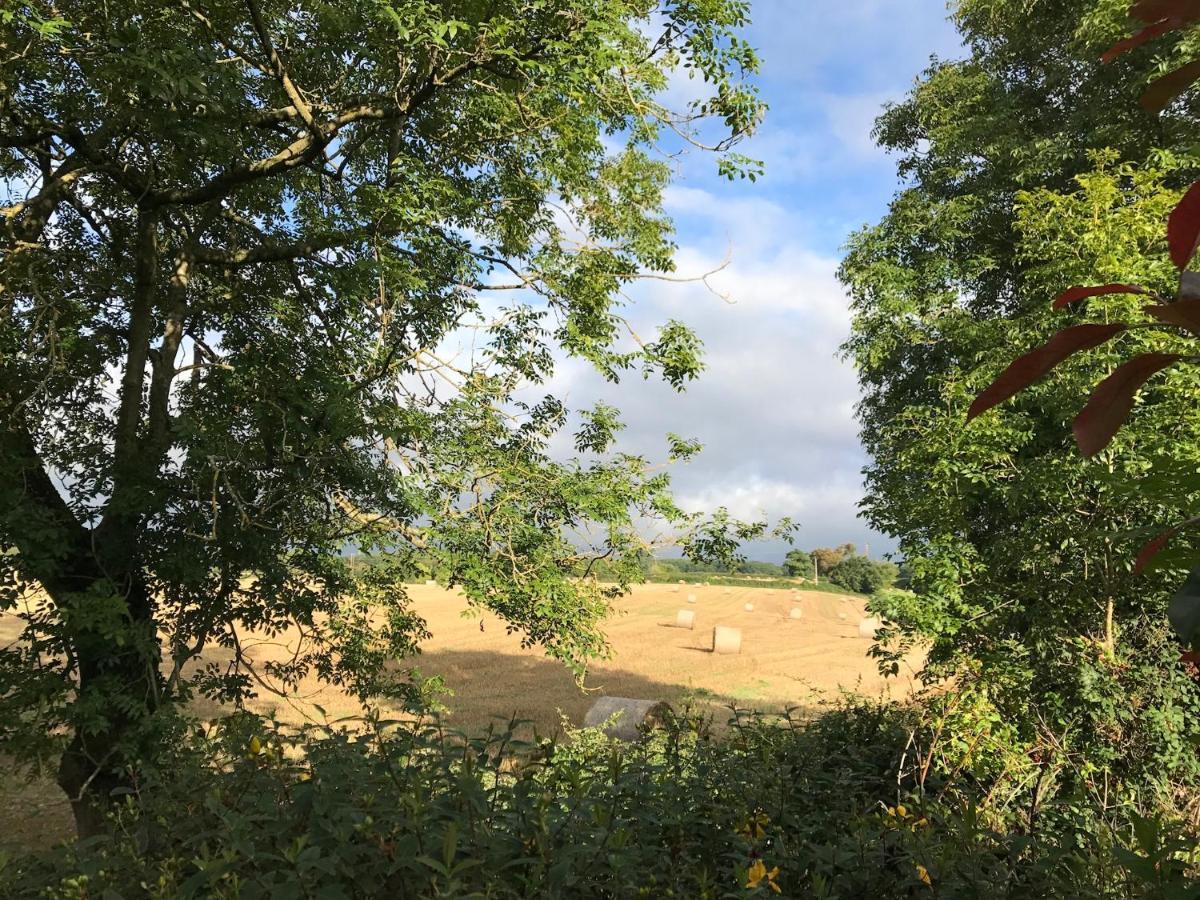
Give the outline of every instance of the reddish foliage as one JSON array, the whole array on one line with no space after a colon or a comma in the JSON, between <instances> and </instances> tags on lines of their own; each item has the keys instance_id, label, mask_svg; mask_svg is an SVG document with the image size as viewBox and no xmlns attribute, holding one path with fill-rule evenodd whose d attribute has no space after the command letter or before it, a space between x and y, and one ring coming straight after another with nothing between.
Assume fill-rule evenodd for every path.
<instances>
[{"instance_id":1,"label":"reddish foliage","mask_svg":"<svg viewBox=\"0 0 1200 900\"><path fill-rule=\"evenodd\" d=\"M1130 15L1144 22L1156 22L1163 19L1170 19L1182 25L1191 21L1200 20L1200 4L1193 0L1138 0L1130 7Z\"/></svg>"},{"instance_id":2,"label":"reddish foliage","mask_svg":"<svg viewBox=\"0 0 1200 900\"><path fill-rule=\"evenodd\" d=\"M1133 572L1138 573L1143 571L1149 563L1169 542L1181 529L1177 526L1161 533L1144 545L1136 557Z\"/></svg>"},{"instance_id":3,"label":"reddish foliage","mask_svg":"<svg viewBox=\"0 0 1200 900\"><path fill-rule=\"evenodd\" d=\"M1111 283L1106 285L1094 286L1073 286L1062 293L1053 301L1053 308L1059 309L1079 300L1095 296L1124 293L1143 294L1151 294L1146 288L1138 285L1118 283Z\"/></svg>"},{"instance_id":4,"label":"reddish foliage","mask_svg":"<svg viewBox=\"0 0 1200 900\"><path fill-rule=\"evenodd\" d=\"M1190 261L1196 250L1197 241L1200 237L1200 181L1192 185L1169 216L1167 232L1168 244L1172 260L1178 268L1184 269Z\"/></svg>"},{"instance_id":5,"label":"reddish foliage","mask_svg":"<svg viewBox=\"0 0 1200 900\"><path fill-rule=\"evenodd\" d=\"M1102 63L1108 63L1120 55L1148 41L1174 30L1178 27L1176 23L1170 20L1166 20L1146 27L1132 36L1119 42L1108 49L1101 57Z\"/></svg>"},{"instance_id":6,"label":"reddish foliage","mask_svg":"<svg viewBox=\"0 0 1200 900\"><path fill-rule=\"evenodd\" d=\"M1073 430L1080 450L1085 456L1091 456L1103 449L1123 424L1133 407L1136 392L1151 376L1182 358L1179 354L1151 353L1138 356L1120 366L1098 385L1082 412L1074 420Z\"/></svg>"},{"instance_id":7,"label":"reddish foliage","mask_svg":"<svg viewBox=\"0 0 1200 900\"><path fill-rule=\"evenodd\" d=\"M1149 111L1156 112L1161 110L1176 97L1200 78L1200 59L1167 74L1152 82L1140 99L1141 106Z\"/></svg>"},{"instance_id":8,"label":"reddish foliage","mask_svg":"<svg viewBox=\"0 0 1200 900\"><path fill-rule=\"evenodd\" d=\"M1120 323L1110 324L1089 323L1070 327L1057 333L1044 345L1014 360L996 380L975 399L968 412L968 421L1006 400L1042 377L1058 364L1075 353L1098 346L1126 329L1126 325Z\"/></svg>"},{"instance_id":9,"label":"reddish foliage","mask_svg":"<svg viewBox=\"0 0 1200 900\"><path fill-rule=\"evenodd\" d=\"M1200 334L1200 297L1176 301L1168 304L1144 307L1145 312L1164 323L1184 328L1196 334Z\"/></svg>"}]
</instances>

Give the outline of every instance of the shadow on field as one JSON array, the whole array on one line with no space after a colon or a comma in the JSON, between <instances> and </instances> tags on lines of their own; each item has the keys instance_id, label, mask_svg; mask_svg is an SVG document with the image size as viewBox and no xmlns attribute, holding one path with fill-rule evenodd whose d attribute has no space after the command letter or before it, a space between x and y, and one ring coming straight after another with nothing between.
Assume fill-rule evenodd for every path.
<instances>
[{"instance_id":1,"label":"shadow on field","mask_svg":"<svg viewBox=\"0 0 1200 900\"><path fill-rule=\"evenodd\" d=\"M491 724L502 728L514 717L532 722L539 735L546 736L561 732L564 715L571 726L581 726L588 709L599 695L666 701L678 710L685 704L712 716L717 731L723 730L730 714L726 705L751 706L766 712L778 712L797 705L796 698L771 697L757 692L767 687L761 683L730 684L723 694L668 680L657 680L619 669L599 666L590 671L582 691L567 668L554 660L486 651L434 650L405 661L426 676L441 675L451 693L441 700L449 710L443 718L450 727L471 733L486 731ZM801 705L800 714L814 713L816 707L815 701Z\"/></svg>"}]
</instances>

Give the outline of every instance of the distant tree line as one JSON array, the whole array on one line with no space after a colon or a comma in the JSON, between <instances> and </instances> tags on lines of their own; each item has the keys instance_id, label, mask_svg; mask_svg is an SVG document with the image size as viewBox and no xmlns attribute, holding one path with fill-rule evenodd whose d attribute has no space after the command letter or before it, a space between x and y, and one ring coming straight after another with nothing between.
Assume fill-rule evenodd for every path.
<instances>
[{"instance_id":1,"label":"distant tree line","mask_svg":"<svg viewBox=\"0 0 1200 900\"><path fill-rule=\"evenodd\" d=\"M856 546L852 543L847 543L834 547L822 547L807 551L797 549L789 552L782 565L784 574L819 581L822 577L841 587L861 593L870 594L898 583L903 585L907 580L903 567L890 562L874 561L867 556L858 554Z\"/></svg>"}]
</instances>

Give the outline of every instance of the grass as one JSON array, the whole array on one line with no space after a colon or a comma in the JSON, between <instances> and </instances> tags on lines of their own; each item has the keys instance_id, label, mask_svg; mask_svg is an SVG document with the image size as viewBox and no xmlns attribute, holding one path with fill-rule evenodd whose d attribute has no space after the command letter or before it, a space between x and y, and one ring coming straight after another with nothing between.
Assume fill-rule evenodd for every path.
<instances>
[{"instance_id":1,"label":"grass","mask_svg":"<svg viewBox=\"0 0 1200 900\"><path fill-rule=\"evenodd\" d=\"M814 583L802 578L743 575L715 573L700 573L658 572L649 574L646 579L647 583L666 584L674 584L681 580L688 584L705 584L756 588L812 591L866 599L867 595L848 590L828 582Z\"/></svg>"}]
</instances>

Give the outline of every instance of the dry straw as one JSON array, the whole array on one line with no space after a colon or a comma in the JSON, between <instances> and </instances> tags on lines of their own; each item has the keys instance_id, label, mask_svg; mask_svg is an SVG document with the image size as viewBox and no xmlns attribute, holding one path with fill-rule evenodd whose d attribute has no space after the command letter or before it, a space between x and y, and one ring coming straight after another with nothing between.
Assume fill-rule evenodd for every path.
<instances>
[{"instance_id":1,"label":"dry straw","mask_svg":"<svg viewBox=\"0 0 1200 900\"><path fill-rule=\"evenodd\" d=\"M661 701L602 696L597 699L585 715L584 726L591 728L600 727L607 736L625 741L637 741L645 732L661 725L670 708L668 704ZM610 722L615 714L617 719Z\"/></svg>"},{"instance_id":2,"label":"dry straw","mask_svg":"<svg viewBox=\"0 0 1200 900\"><path fill-rule=\"evenodd\" d=\"M874 640L877 636L877 632L882 626L882 621L877 618L864 618L859 625L859 634L862 638Z\"/></svg>"},{"instance_id":3,"label":"dry straw","mask_svg":"<svg viewBox=\"0 0 1200 900\"><path fill-rule=\"evenodd\" d=\"M796 620L802 618L802 610L798 607L793 607L789 613L789 618Z\"/></svg>"},{"instance_id":4,"label":"dry straw","mask_svg":"<svg viewBox=\"0 0 1200 900\"><path fill-rule=\"evenodd\" d=\"M713 633L713 652L719 654L736 654L740 653L742 638L740 629L726 626L715 626Z\"/></svg>"},{"instance_id":5,"label":"dry straw","mask_svg":"<svg viewBox=\"0 0 1200 900\"><path fill-rule=\"evenodd\" d=\"M695 594L687 594L687 601L689 604L693 604L697 602L697 598Z\"/></svg>"},{"instance_id":6,"label":"dry straw","mask_svg":"<svg viewBox=\"0 0 1200 900\"><path fill-rule=\"evenodd\" d=\"M693 629L695 622L695 612L691 610L678 610L676 618L676 627L688 629Z\"/></svg>"},{"instance_id":7,"label":"dry straw","mask_svg":"<svg viewBox=\"0 0 1200 900\"><path fill-rule=\"evenodd\" d=\"M746 603L744 606L744 610L751 613L754 609L754 603Z\"/></svg>"}]
</instances>

